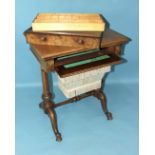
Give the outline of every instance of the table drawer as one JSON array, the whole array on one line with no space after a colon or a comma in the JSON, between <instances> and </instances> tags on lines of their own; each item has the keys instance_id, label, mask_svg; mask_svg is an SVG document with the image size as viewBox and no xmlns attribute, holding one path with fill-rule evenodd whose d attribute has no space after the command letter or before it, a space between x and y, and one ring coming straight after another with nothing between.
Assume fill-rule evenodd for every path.
<instances>
[{"instance_id":1,"label":"table drawer","mask_svg":"<svg viewBox=\"0 0 155 155\"><path fill-rule=\"evenodd\" d=\"M30 34L26 34L26 38L28 43L33 44L41 44L46 45L61 46L76 47L80 47L78 46L91 49L99 48L100 40L100 38L94 37L89 37L77 36L61 35L49 34L29 33Z\"/></svg>"},{"instance_id":2,"label":"table drawer","mask_svg":"<svg viewBox=\"0 0 155 155\"><path fill-rule=\"evenodd\" d=\"M102 67L109 66L120 63L122 62L122 58L114 54L105 54L105 52L103 51L99 51L95 52L79 55L62 59L56 59L54 63L55 69L60 77L65 77L77 74L88 71L93 70L95 70Z\"/></svg>"}]
</instances>

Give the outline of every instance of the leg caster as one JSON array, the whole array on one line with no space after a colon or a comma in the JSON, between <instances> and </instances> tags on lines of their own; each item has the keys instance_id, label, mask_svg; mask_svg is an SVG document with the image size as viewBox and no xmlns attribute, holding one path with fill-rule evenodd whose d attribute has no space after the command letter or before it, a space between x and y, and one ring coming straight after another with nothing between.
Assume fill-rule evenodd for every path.
<instances>
[{"instance_id":1,"label":"leg caster","mask_svg":"<svg viewBox=\"0 0 155 155\"><path fill-rule=\"evenodd\" d=\"M96 96L101 102L102 109L105 114L107 118L107 120L112 120L113 119L112 114L112 113L108 111L106 97L102 90L97 90L95 94L95 98Z\"/></svg>"},{"instance_id":2,"label":"leg caster","mask_svg":"<svg viewBox=\"0 0 155 155\"><path fill-rule=\"evenodd\" d=\"M62 140L61 134L59 132L56 136L56 141L61 142Z\"/></svg>"},{"instance_id":3,"label":"leg caster","mask_svg":"<svg viewBox=\"0 0 155 155\"><path fill-rule=\"evenodd\" d=\"M112 120L113 119L112 114L111 112L106 112L105 114L107 118L107 120Z\"/></svg>"}]
</instances>

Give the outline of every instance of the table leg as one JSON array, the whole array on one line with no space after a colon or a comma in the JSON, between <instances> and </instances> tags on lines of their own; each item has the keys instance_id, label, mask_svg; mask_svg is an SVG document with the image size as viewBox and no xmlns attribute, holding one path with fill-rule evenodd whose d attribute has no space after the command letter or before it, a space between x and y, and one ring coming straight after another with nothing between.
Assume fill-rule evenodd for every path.
<instances>
[{"instance_id":1,"label":"table leg","mask_svg":"<svg viewBox=\"0 0 155 155\"><path fill-rule=\"evenodd\" d=\"M106 97L104 93L100 88L98 91L97 89L95 95L101 102L102 110L103 110L108 120L112 120L112 113L108 111Z\"/></svg>"},{"instance_id":2,"label":"table leg","mask_svg":"<svg viewBox=\"0 0 155 155\"><path fill-rule=\"evenodd\" d=\"M62 140L61 135L59 132L57 122L57 118L56 113L54 109L54 102L51 100L52 96L52 95L49 88L49 84L48 73L47 73L43 70L41 70L42 76L43 93L42 97L43 101L40 105L40 107L44 109L45 113L48 114L49 118L50 118L53 130L55 134L56 138L57 141L61 141Z\"/></svg>"}]
</instances>

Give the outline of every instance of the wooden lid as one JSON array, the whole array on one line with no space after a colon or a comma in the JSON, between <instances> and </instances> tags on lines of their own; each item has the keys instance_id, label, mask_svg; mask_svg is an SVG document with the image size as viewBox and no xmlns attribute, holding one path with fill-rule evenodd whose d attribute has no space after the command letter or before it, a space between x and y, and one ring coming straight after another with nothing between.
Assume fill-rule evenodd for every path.
<instances>
[{"instance_id":1,"label":"wooden lid","mask_svg":"<svg viewBox=\"0 0 155 155\"><path fill-rule=\"evenodd\" d=\"M32 23L32 27L33 31L96 31L103 32L105 29L105 23L103 19L100 14L92 14L74 13L39 13L33 21Z\"/></svg>"}]
</instances>

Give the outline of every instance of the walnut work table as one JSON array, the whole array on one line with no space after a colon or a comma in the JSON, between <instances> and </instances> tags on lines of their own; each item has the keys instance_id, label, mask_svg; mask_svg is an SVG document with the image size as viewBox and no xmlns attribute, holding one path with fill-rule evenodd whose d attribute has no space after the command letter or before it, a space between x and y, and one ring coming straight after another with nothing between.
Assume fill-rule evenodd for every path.
<instances>
[{"instance_id":1,"label":"walnut work table","mask_svg":"<svg viewBox=\"0 0 155 155\"><path fill-rule=\"evenodd\" d=\"M31 50L37 59L40 65L42 77L43 93L42 97L43 101L40 106L49 117L51 122L54 133L57 141L61 141L62 139L61 135L58 129L57 120L55 109L60 106L77 101L89 96L94 96L98 98L101 102L102 108L108 120L112 120L112 114L108 111L107 107L106 98L101 88L96 90L93 90L77 96L68 99L59 103L54 103L53 99L53 95L50 91L48 73L56 71L60 76L60 77L64 77L80 73L84 71L91 70L91 69L120 63L122 60L120 57L122 48L129 40L129 38L111 29L105 29L104 33L94 32L33 32L31 27L24 32L26 40L30 45ZM66 64L95 57L103 54L107 54L111 57L109 59L84 65L69 69L65 69L62 65ZM98 49L99 51L95 53L87 54L84 56L79 56L71 58L63 59L65 60L57 59L63 56L70 55L87 51L93 49Z\"/></svg>"}]
</instances>

